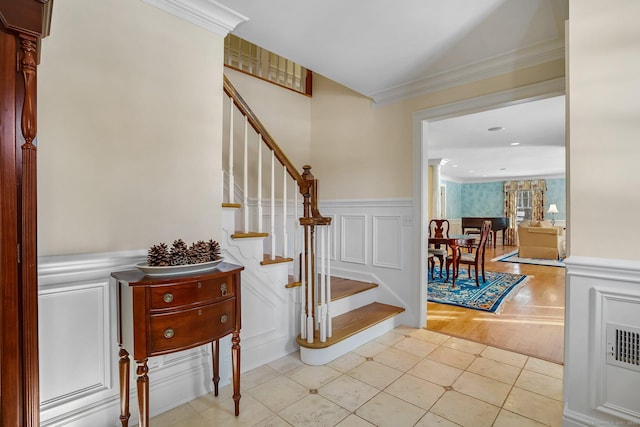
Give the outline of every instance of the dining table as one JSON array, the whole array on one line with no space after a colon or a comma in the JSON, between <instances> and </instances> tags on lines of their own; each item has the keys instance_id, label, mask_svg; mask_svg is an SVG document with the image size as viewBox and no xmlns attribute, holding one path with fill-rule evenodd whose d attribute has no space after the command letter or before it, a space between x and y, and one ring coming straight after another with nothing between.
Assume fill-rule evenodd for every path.
<instances>
[{"instance_id":1,"label":"dining table","mask_svg":"<svg viewBox=\"0 0 640 427\"><path fill-rule=\"evenodd\" d=\"M462 234L451 234L448 236L436 236L428 238L428 244L437 246L442 245L447 245L452 251L452 261L453 267L452 282L452 286L455 287L455 283L458 273L458 264L457 260L458 256L458 247L470 247L476 243L476 237L472 235Z\"/></svg>"}]
</instances>

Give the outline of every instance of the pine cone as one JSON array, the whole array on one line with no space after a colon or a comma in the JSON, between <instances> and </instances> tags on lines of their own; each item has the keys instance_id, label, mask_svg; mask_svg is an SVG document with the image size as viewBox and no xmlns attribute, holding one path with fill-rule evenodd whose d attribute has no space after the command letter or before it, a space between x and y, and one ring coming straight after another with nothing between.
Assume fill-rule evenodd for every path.
<instances>
[{"instance_id":1,"label":"pine cone","mask_svg":"<svg viewBox=\"0 0 640 427\"><path fill-rule=\"evenodd\" d=\"M189 263L192 264L201 263L210 261L209 246L206 242L202 241L197 241L191 245L188 252L189 256Z\"/></svg>"},{"instance_id":2,"label":"pine cone","mask_svg":"<svg viewBox=\"0 0 640 427\"><path fill-rule=\"evenodd\" d=\"M208 241L209 249L209 253L210 259L211 261L215 261L221 258L221 252L219 243L213 240Z\"/></svg>"},{"instance_id":3,"label":"pine cone","mask_svg":"<svg viewBox=\"0 0 640 427\"><path fill-rule=\"evenodd\" d=\"M170 256L168 248L165 243L160 243L160 244L149 247L147 258L147 264L150 266L170 266Z\"/></svg>"},{"instance_id":4,"label":"pine cone","mask_svg":"<svg viewBox=\"0 0 640 427\"><path fill-rule=\"evenodd\" d=\"M175 266L189 264L188 247L185 242L181 239L176 239L173 243L170 253L171 257L171 265Z\"/></svg>"}]
</instances>

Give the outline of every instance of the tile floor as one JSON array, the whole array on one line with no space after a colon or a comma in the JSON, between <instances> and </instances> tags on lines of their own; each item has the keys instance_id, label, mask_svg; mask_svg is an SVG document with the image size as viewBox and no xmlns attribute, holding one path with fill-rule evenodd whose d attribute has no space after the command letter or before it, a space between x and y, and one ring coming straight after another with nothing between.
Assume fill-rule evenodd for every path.
<instances>
[{"instance_id":1,"label":"tile floor","mask_svg":"<svg viewBox=\"0 0 640 427\"><path fill-rule=\"evenodd\" d=\"M206 395L153 418L150 424L154 427L200 427L217 425L264 426L433 426L506 427L561 426L563 366L530 357L430 331L402 326L323 366L308 366L300 362L298 354L293 354L245 373L241 376L240 416L234 417L231 385L220 389L220 396Z\"/></svg>"}]
</instances>

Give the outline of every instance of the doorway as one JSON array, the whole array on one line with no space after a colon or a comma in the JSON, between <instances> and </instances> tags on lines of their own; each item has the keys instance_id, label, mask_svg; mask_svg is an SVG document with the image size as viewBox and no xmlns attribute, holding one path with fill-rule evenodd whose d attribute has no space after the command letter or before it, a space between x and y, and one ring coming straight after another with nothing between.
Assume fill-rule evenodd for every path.
<instances>
[{"instance_id":1,"label":"doorway","mask_svg":"<svg viewBox=\"0 0 640 427\"><path fill-rule=\"evenodd\" d=\"M419 289L416 293L416 309L419 314L419 326L424 327L427 323L427 275L423 273L427 270L426 259L427 247L426 240L421 237L427 235L427 221L429 209L428 191L429 181L427 166L429 157L427 140L430 122L456 117L557 96L563 95L565 90L565 80L561 78L542 83L505 91L420 111L413 113L413 147L414 171L413 182L414 218L419 219L414 222L414 247L416 256L415 261L417 267L414 272L416 283L420 284Z\"/></svg>"}]
</instances>

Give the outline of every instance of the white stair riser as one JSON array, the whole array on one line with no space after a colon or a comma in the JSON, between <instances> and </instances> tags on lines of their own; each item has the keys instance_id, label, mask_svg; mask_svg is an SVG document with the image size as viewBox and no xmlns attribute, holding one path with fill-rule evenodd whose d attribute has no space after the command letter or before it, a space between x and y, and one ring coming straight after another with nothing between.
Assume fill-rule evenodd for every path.
<instances>
[{"instance_id":1,"label":"white stair riser","mask_svg":"<svg viewBox=\"0 0 640 427\"><path fill-rule=\"evenodd\" d=\"M377 289L379 288L374 288L343 298L331 302L330 307L330 315L332 318L377 301L378 294Z\"/></svg>"}]
</instances>

